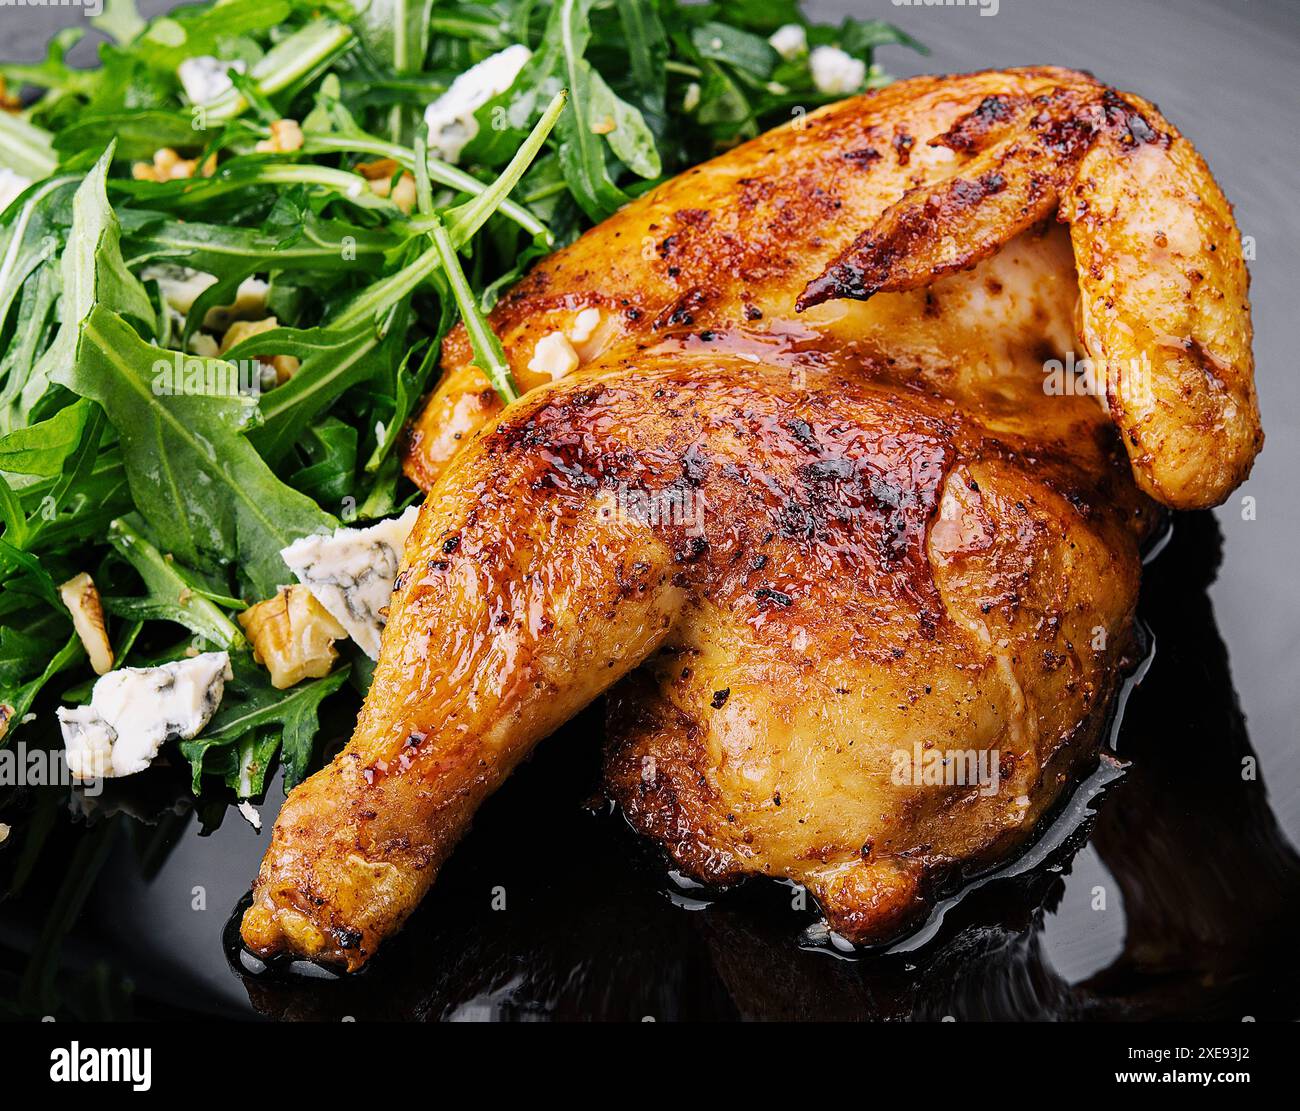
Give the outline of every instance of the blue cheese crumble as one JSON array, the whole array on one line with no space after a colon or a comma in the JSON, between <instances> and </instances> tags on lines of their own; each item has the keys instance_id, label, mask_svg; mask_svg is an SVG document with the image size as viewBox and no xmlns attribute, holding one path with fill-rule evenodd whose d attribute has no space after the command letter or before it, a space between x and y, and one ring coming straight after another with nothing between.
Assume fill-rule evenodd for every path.
<instances>
[{"instance_id":1,"label":"blue cheese crumble","mask_svg":"<svg viewBox=\"0 0 1300 1111\"><path fill-rule=\"evenodd\" d=\"M425 113L429 150L448 162L457 162L464 147L477 135L478 126L473 114L490 99L508 90L532 55L528 47L517 44L495 53L456 77L447 91L429 105Z\"/></svg>"},{"instance_id":2,"label":"blue cheese crumble","mask_svg":"<svg viewBox=\"0 0 1300 1111\"><path fill-rule=\"evenodd\" d=\"M207 653L154 667L125 667L110 672L95 682L90 703L76 708L59 707L58 712L70 772L77 781L131 775L147 768L167 741L192 739L207 725L223 699L225 681L232 677L228 652Z\"/></svg>"},{"instance_id":3,"label":"blue cheese crumble","mask_svg":"<svg viewBox=\"0 0 1300 1111\"><path fill-rule=\"evenodd\" d=\"M382 629L405 543L419 512L413 505L397 518L388 519L366 528L339 527L332 535L304 537L280 552L291 571L369 657L378 659Z\"/></svg>"}]
</instances>

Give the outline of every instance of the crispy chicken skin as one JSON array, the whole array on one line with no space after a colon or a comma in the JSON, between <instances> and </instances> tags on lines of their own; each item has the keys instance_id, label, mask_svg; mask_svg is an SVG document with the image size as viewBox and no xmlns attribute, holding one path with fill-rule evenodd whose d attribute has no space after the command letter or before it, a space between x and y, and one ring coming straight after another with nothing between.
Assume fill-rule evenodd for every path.
<instances>
[{"instance_id":1,"label":"crispy chicken skin","mask_svg":"<svg viewBox=\"0 0 1300 1111\"><path fill-rule=\"evenodd\" d=\"M242 927L251 948L360 966L416 906L480 802L542 737L653 654L653 665L617 696L610 783L629 816L701 879L730 880L751 872L807 883L838 930L860 941L888 932L920 905L924 871L995 851L1026 832L1094 740L1124 649L1138 582L1137 536L1149 512L1115 459L1119 450L1106 418L1089 398L1044 398L1035 440L1026 444L992 406L996 437L975 413L945 400L883 387L802 353L765 365L751 362L745 337L720 336L704 351L669 343L528 396L456 458L425 505L407 551L371 692L348 749L288 797ZM890 760L914 745L999 750L999 791L892 784Z\"/></svg>"},{"instance_id":2,"label":"crispy chicken skin","mask_svg":"<svg viewBox=\"0 0 1300 1111\"><path fill-rule=\"evenodd\" d=\"M924 909L934 882L968 863L993 860L1027 836L1095 746L1130 645L1142 541L1161 502L1178 507L1216 502L1243 477L1259 444L1240 247L1229 211L1194 152L1149 106L1070 71L1042 69L912 81L826 109L664 185L540 265L496 310L494 322L526 395L499 414L459 332L448 343L446 375L413 433L407 471L431 487L405 554L371 690L348 749L291 794L277 821L242 928L251 949L360 967L415 908L482 801L543 736L608 689L607 787L630 820L693 877L720 884L759 874L805 884L836 931L855 943L890 937ZM572 328L583 307L602 310L570 377L541 386L526 368L540 337ZM1044 362L1072 348L1077 327L1092 354L1106 360L1104 398L1045 390ZM928 753L983 762L984 780L935 783L915 763ZM1152 369L1126 378L1129 357Z\"/></svg>"},{"instance_id":3,"label":"crispy chicken skin","mask_svg":"<svg viewBox=\"0 0 1300 1111\"><path fill-rule=\"evenodd\" d=\"M881 362L905 366L952 396L954 377L996 364L999 347L970 337L1000 305L985 261L1049 218L1068 223L1073 253L1070 310L1077 318L1063 334L1053 320L1043 322L1040 362L1071 347L1098 362L1106 403L1120 428L1140 487L1164 504L1189 509L1218 503L1244 479L1262 442L1254 387L1246 267L1230 207L1197 152L1149 103L1074 71L1047 67L910 79L814 112L671 180L541 263L495 308L492 319L521 388L530 389L550 379L529 367L539 340L555 332L570 333L582 309L599 308L600 324L574 346L583 365L621 343L680 327L812 332L850 345ZM464 331L458 327L445 344L443 380L410 430L404 466L412 480L427 490L465 440L495 414L500 404L473 360ZM1054 236L1037 266L1045 281L1063 281ZM974 292L976 318L944 307L945 295Z\"/></svg>"}]
</instances>

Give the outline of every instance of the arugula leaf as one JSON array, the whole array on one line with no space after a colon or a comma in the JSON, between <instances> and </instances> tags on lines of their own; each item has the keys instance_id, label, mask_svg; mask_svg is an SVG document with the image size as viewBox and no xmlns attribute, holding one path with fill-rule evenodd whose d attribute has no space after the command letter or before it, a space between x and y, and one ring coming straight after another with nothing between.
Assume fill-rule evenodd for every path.
<instances>
[{"instance_id":1,"label":"arugula leaf","mask_svg":"<svg viewBox=\"0 0 1300 1111\"><path fill-rule=\"evenodd\" d=\"M228 650L248 646L242 632L214 602L211 593L202 582L175 561L167 558L146 538L140 518L133 515L113 521L108 536L110 544L138 573L148 592L144 599L103 598L104 607L112 613L137 620L167 620L181 625L215 645ZM237 605L243 604L236 599L223 599Z\"/></svg>"},{"instance_id":2,"label":"arugula leaf","mask_svg":"<svg viewBox=\"0 0 1300 1111\"><path fill-rule=\"evenodd\" d=\"M43 550L56 547L71 536L95 535L124 508L125 480L119 458L99 451L107 423L102 410L90 402L74 402L71 410L81 404L86 415L80 442L70 445L58 474L22 487L20 498L24 512L28 512L27 541L29 547Z\"/></svg>"},{"instance_id":3,"label":"arugula leaf","mask_svg":"<svg viewBox=\"0 0 1300 1111\"><path fill-rule=\"evenodd\" d=\"M375 56L390 66L395 74L415 73L421 68L429 46L430 18L434 0L368 0L360 17L358 31L362 40ZM402 104L394 104L389 111L389 134L395 142L402 137L404 112Z\"/></svg>"},{"instance_id":4,"label":"arugula leaf","mask_svg":"<svg viewBox=\"0 0 1300 1111\"><path fill-rule=\"evenodd\" d=\"M36 64L0 63L0 75L19 86L29 84L67 94L90 94L101 81L101 73L70 68L64 61L66 53L83 37L84 29L73 27L61 30L51 38L44 61Z\"/></svg>"},{"instance_id":5,"label":"arugula leaf","mask_svg":"<svg viewBox=\"0 0 1300 1111\"><path fill-rule=\"evenodd\" d=\"M393 409L364 468L367 473L374 473L389 455L403 432L417 402L424 392L441 352L442 342L454 321L453 304L444 298L440 300L441 318L435 336L426 349L415 373L408 372L409 355L397 365L394 380Z\"/></svg>"},{"instance_id":6,"label":"arugula leaf","mask_svg":"<svg viewBox=\"0 0 1300 1111\"><path fill-rule=\"evenodd\" d=\"M287 691L275 690L265 672L243 654L231 655L234 680L227 683L222 705L201 735L180 745L182 754L191 762L193 793L201 791L201 776L206 772L229 776L237 774L243 762L236 744L270 727L279 735L286 788L294 787L303 778L311 756L321 702L343 684L350 670L346 665L321 679L304 681ZM258 794L265 771L264 762L256 779L250 776L249 795Z\"/></svg>"},{"instance_id":7,"label":"arugula leaf","mask_svg":"<svg viewBox=\"0 0 1300 1111\"><path fill-rule=\"evenodd\" d=\"M617 0L617 8L627 46L632 84L638 96L643 114L651 118L647 121L658 137L664 135L666 122L666 77L665 66L668 54L668 38L655 0Z\"/></svg>"},{"instance_id":8,"label":"arugula leaf","mask_svg":"<svg viewBox=\"0 0 1300 1111\"><path fill-rule=\"evenodd\" d=\"M305 137L304 152L311 154L341 152L365 154L380 159L391 159L407 170L414 171L415 157L412 148L376 138L363 130L339 100L339 81L331 74L322 83L312 112L303 120L302 129ZM432 181L471 195L481 194L491 187L461 169L426 154L426 169ZM517 224L530 235L552 241L548 229L527 209L505 197L500 203L499 211Z\"/></svg>"},{"instance_id":9,"label":"arugula leaf","mask_svg":"<svg viewBox=\"0 0 1300 1111\"><path fill-rule=\"evenodd\" d=\"M65 461L82 441L86 425L94 410L93 402L80 399L47 420L14 430L0 438L0 472L47 476L61 473Z\"/></svg>"},{"instance_id":10,"label":"arugula leaf","mask_svg":"<svg viewBox=\"0 0 1300 1111\"><path fill-rule=\"evenodd\" d=\"M310 462L289 478L290 485L322 504L338 504L352 492L358 456L358 433L356 428L335 417L331 417L309 428L301 446Z\"/></svg>"},{"instance_id":11,"label":"arugula leaf","mask_svg":"<svg viewBox=\"0 0 1300 1111\"><path fill-rule=\"evenodd\" d=\"M57 166L57 160L52 143L53 138L50 133L32 124L17 114L0 111L0 165L30 179L46 178L53 173Z\"/></svg>"},{"instance_id":12,"label":"arugula leaf","mask_svg":"<svg viewBox=\"0 0 1300 1111\"><path fill-rule=\"evenodd\" d=\"M306 84L335 57L352 46L355 40L351 28L327 18L314 21L277 43L249 70L249 77L260 96L270 97L283 93L291 94L293 90ZM206 121L224 121L238 116L249 107L247 98L235 87L202 110L201 118ZM257 6L262 0L248 0Z\"/></svg>"},{"instance_id":13,"label":"arugula leaf","mask_svg":"<svg viewBox=\"0 0 1300 1111\"><path fill-rule=\"evenodd\" d=\"M609 128L609 123L599 114L604 98L596 82L603 83L582 56L590 39L588 17L592 0L557 0L545 35L558 39L563 75L570 94L570 108L560 123L560 162L566 180L579 204L594 222L605 218L627 202L628 196L610 179L603 147L595 128Z\"/></svg>"},{"instance_id":14,"label":"arugula leaf","mask_svg":"<svg viewBox=\"0 0 1300 1111\"><path fill-rule=\"evenodd\" d=\"M100 15L91 18L92 25L112 38L118 43L125 45L131 43L145 27L146 23L140 16L134 0L104 0L103 9Z\"/></svg>"},{"instance_id":15,"label":"arugula leaf","mask_svg":"<svg viewBox=\"0 0 1300 1111\"><path fill-rule=\"evenodd\" d=\"M273 690L231 617L244 597L266 597L289 576L278 551L300 535L336 524L327 507L370 518L412 502L395 446L435 372L448 328L463 319L478 362L507 402L518 393L486 313L538 258L670 174L830 96L815 88L807 57L780 59L766 39L782 23L799 22L812 46L833 43L867 63L869 88L887 82L872 56L878 45L920 46L880 20L810 23L793 0L267 0L200 0L145 22L131 0L109 0L92 24L110 37L92 70L66 64L81 29L59 32L36 64L0 65L0 75L46 92L22 113L0 113L0 165L29 180L0 215L0 700L28 707L53 675L83 662L55 584L78 570L95 569L123 659L140 637L141 657L178 656L172 625L232 650L236 675L220 719L188 748L195 780L221 775L240 798L259 794L281 748L290 785L306 773L321 702L345 677L364 695L372 671L368 659L287 693ZM420 138L420 113L470 66L516 42L534 51L511 87L476 110L477 131L455 166L430 156ZM178 66L203 55L247 67L212 104L191 104L181 87ZM141 272L159 262L212 275L179 324L160 283ZM358 161L380 159L415 177L418 212L407 216L358 172ZM210 176L137 181L123 163L151 159L163 145L215 166ZM257 311L279 322L212 359L177 353L218 339L231 320ZM258 358L294 354L298 371L263 393ZM301 119L302 146L264 152L278 119ZM253 275L269 280L264 310L235 291Z\"/></svg>"},{"instance_id":16,"label":"arugula leaf","mask_svg":"<svg viewBox=\"0 0 1300 1111\"><path fill-rule=\"evenodd\" d=\"M701 56L742 69L763 80L771 77L781 58L775 50L763 37L723 24L710 21L692 29L691 41Z\"/></svg>"},{"instance_id":17,"label":"arugula leaf","mask_svg":"<svg viewBox=\"0 0 1300 1111\"><path fill-rule=\"evenodd\" d=\"M74 194L72 205L72 224L60 263L62 286L60 329L22 388L19 414L31 415L56 377L66 375L75 355L80 325L94 306L101 305L120 312L152 327L155 320L154 309L140 281L126 268L119 251L119 222L107 202L105 184L114 149L111 143Z\"/></svg>"},{"instance_id":18,"label":"arugula leaf","mask_svg":"<svg viewBox=\"0 0 1300 1111\"><path fill-rule=\"evenodd\" d=\"M50 660L41 673L36 678L10 689L0 688L0 707L4 712L3 720L5 728L0 734L0 748L4 745L13 734L15 728L30 711L38 695L54 676L79 662L85 656L79 637L74 633Z\"/></svg>"},{"instance_id":19,"label":"arugula leaf","mask_svg":"<svg viewBox=\"0 0 1300 1111\"><path fill-rule=\"evenodd\" d=\"M189 562L235 559L260 598L269 596L290 577L279 552L293 541L312 532L335 527L336 519L276 478L243 433L257 418L254 400L229 389L235 364L222 360L180 356L142 341L120 316L97 305L83 323L73 368L62 377L69 389L98 401L119 433L132 499L161 542Z\"/></svg>"},{"instance_id":20,"label":"arugula leaf","mask_svg":"<svg viewBox=\"0 0 1300 1111\"><path fill-rule=\"evenodd\" d=\"M281 461L312 420L346 390L372 377L400 357L401 342L405 334L406 306L400 305L398 326L380 332L369 319L347 328L277 329L253 336L230 349L226 356L231 359L251 358L256 355L292 355L302 360L300 367L288 382L261 398L261 423L249 431L249 438L268 463Z\"/></svg>"},{"instance_id":21,"label":"arugula leaf","mask_svg":"<svg viewBox=\"0 0 1300 1111\"><path fill-rule=\"evenodd\" d=\"M255 272L311 270L315 271L374 272L388 253L400 244L401 238L386 227L366 227L345 221L325 218L308 209L299 209L290 225L283 227L241 227L167 218L157 213L131 213L132 221L123 228L128 265L136 266L155 261L174 261L208 273L241 280Z\"/></svg>"},{"instance_id":22,"label":"arugula leaf","mask_svg":"<svg viewBox=\"0 0 1300 1111\"><path fill-rule=\"evenodd\" d=\"M0 233L0 330L4 327L10 310L29 275L43 262L51 258L58 243L58 231L70 220L70 211L66 215L61 211L72 196L75 177L65 176L50 179L30 190L20 206L7 212L8 219Z\"/></svg>"},{"instance_id":23,"label":"arugula leaf","mask_svg":"<svg viewBox=\"0 0 1300 1111\"><path fill-rule=\"evenodd\" d=\"M219 50L221 41L249 32L270 29L285 22L291 11L290 5L283 0L224 0L208 8L194 6L181 8L152 22L140 37L136 54L152 67L173 71L188 57L214 54Z\"/></svg>"}]
</instances>

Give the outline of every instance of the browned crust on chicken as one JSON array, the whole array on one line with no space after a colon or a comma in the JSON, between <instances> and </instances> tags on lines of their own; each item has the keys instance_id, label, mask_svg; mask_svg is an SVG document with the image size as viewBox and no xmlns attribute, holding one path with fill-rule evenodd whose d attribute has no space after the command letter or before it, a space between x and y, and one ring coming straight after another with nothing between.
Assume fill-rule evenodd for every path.
<instances>
[{"instance_id":1,"label":"browned crust on chicken","mask_svg":"<svg viewBox=\"0 0 1300 1111\"><path fill-rule=\"evenodd\" d=\"M347 751L293 793L280 816L242 928L246 943L267 956L287 951L358 968L417 905L481 801L542 736L612 686L609 788L631 819L692 875L715 884L766 874L805 885L836 930L855 942L888 938L926 907L930 884L955 867L994 859L1027 836L1095 746L1130 643L1142 537L1156 500L1179 507L1213 504L1244 477L1259 446L1244 262L1231 212L1195 151L1149 104L1067 69L1029 69L913 80L821 110L667 183L536 267L495 309L492 320L526 396L502 414L459 329L447 341L444 379L412 431L405 467L430 492L407 549L373 686ZM996 785L895 780L890 764L915 746L919 755L955 751L996 757ZM1045 389L1043 369L1074 346L1076 315L1084 351L1101 365L1100 399ZM569 334L583 369L553 386L530 364L540 338ZM578 328L580 310L599 308L598 325Z\"/></svg>"},{"instance_id":2,"label":"browned crust on chicken","mask_svg":"<svg viewBox=\"0 0 1300 1111\"><path fill-rule=\"evenodd\" d=\"M1253 379L1247 273L1230 207L1194 148L1152 105L1074 70L1045 67L910 79L815 112L667 182L534 268L499 304L491 316L518 381L527 390L548 379L528 366L540 338L570 328L578 311L595 306L603 313L597 334L576 346L584 364L622 342L676 328L746 327L784 333L800 313L831 300L924 290L944 276L971 270L1026 230L1055 215L1070 223L1079 277L1081 351L1103 366L1108 406L1125 439L1138 482L1149 495L1179 509L1216 504L1244 479L1262 443ZM459 328L446 341L443 381L409 431L404 467L427 490L465 439L499 408ZM970 358L967 337L937 324L923 336L893 340L893 362L922 365L942 353L953 366ZM835 329L840 339L879 344L894 312L858 315ZM823 328L821 314L804 326Z\"/></svg>"},{"instance_id":3,"label":"browned crust on chicken","mask_svg":"<svg viewBox=\"0 0 1300 1111\"><path fill-rule=\"evenodd\" d=\"M945 177L957 158L948 150L924 146L926 137L949 130L993 97L1012 94L1026 98L1064 84L1092 80L1074 71L1043 67L946 77L917 77L823 108L688 171L638 199L569 246L545 258L501 300L490 316L518 383L527 390L548 380L528 367L538 341L553 331L568 331L578 311L594 306L603 312L600 330L578 350L586 363L622 342L675 328L770 327L796 318L794 303L805 284L904 193ZM464 441L471 412L481 424L500 408L484 376L476 369L463 327L457 326L444 344L444 379L410 429L404 463L408 477L427 490ZM961 350L951 347L951 362L961 358Z\"/></svg>"},{"instance_id":4,"label":"browned crust on chicken","mask_svg":"<svg viewBox=\"0 0 1300 1111\"><path fill-rule=\"evenodd\" d=\"M1079 276L1079 333L1086 350L1100 366L1108 407L1125 440L1138 483L1152 497L1175 508L1201 508L1219 503L1246 478L1263 441L1254 386L1247 271L1231 208L1196 150L1148 101L1091 84L1061 87L1041 96L1003 101L992 126L977 128L962 125L931 142L976 155L944 181L907 192L806 288L797 302L800 311L839 297L865 300L877 294L922 288L943 275L973 267L1051 212L1070 225Z\"/></svg>"},{"instance_id":5,"label":"browned crust on chicken","mask_svg":"<svg viewBox=\"0 0 1300 1111\"><path fill-rule=\"evenodd\" d=\"M292 794L279 820L242 929L247 943L265 956L287 951L358 967L414 908L481 801L535 742L660 647L673 664L659 695L692 721L687 765L709 785L699 800L677 785L678 821L721 830L717 844L700 835L706 860L622 795L632 820L667 842L684 867L713 879L749 874L786 875L807 885L845 935L865 939L890 933L920 905L919 879L934 861L970 857L1024 836L1064 781L1043 771L1065 745L1068 770L1096 739L1091 715L1108 694L1137 586L1135 522L1146 519L1142 502L1114 468L1115 446L1101 412L1088 399L1045 398L1032 442L1009 429L991 437L977 413L920 394L909 396L811 365L800 379L728 352L744 337L719 337L712 350L629 354L586 377L531 395L455 459L424 510L409 546L373 687L349 749ZM923 721L934 739L1002 749L1010 784L989 800L907 789L894 799L881 767ZM760 780L792 762L810 774L775 780L780 800L741 791L711 743L749 745ZM698 533L687 514L619 508L620 491L637 491L643 506L672 506L697 497L707 509ZM725 653L728 683L708 676L698 658L684 687L674 653ZM956 475L985 492L936 533ZM665 770L674 766L674 728L636 734ZM821 726L791 735L782 724L791 705L814 713ZM1099 622L1116 631L1104 650L1073 648ZM983 637L1014 645L990 652ZM876 855L860 863L868 839Z\"/></svg>"}]
</instances>

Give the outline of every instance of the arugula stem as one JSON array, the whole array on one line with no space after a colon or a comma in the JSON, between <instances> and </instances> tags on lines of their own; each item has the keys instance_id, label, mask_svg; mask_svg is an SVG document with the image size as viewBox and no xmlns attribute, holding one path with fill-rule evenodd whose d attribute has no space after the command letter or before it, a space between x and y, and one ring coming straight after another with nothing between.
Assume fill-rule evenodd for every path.
<instances>
[{"instance_id":1,"label":"arugula stem","mask_svg":"<svg viewBox=\"0 0 1300 1111\"><path fill-rule=\"evenodd\" d=\"M246 178L219 175L212 178L188 179L194 183L188 186L181 195L206 199L253 185L315 185L341 194L358 207L376 209L393 209L392 202L373 193L369 187L369 182L361 175L308 163L270 163L259 165L254 174Z\"/></svg>"},{"instance_id":2,"label":"arugula stem","mask_svg":"<svg viewBox=\"0 0 1300 1111\"><path fill-rule=\"evenodd\" d=\"M440 225L445 218L448 237L458 251L501 205L508 194L523 176L558 120L566 104L566 93L562 90L554 98L512 160L493 183L470 201L444 213L442 219L431 215L411 224L423 228L422 220L432 220ZM401 270L371 287L348 306L334 321L335 326L346 328L379 314L417 288L444 263L436 244Z\"/></svg>"},{"instance_id":3,"label":"arugula stem","mask_svg":"<svg viewBox=\"0 0 1300 1111\"><path fill-rule=\"evenodd\" d=\"M361 153L391 159L408 170L414 171L416 160L410 148L381 140L356 136L309 135L302 148L307 154L334 152ZM479 195L492 187L463 170L426 154L426 168L429 178L441 185L472 195ZM500 205L500 212L534 237L541 236L547 246L552 246L554 239L548 228L524 206L507 198Z\"/></svg>"},{"instance_id":4,"label":"arugula stem","mask_svg":"<svg viewBox=\"0 0 1300 1111\"><path fill-rule=\"evenodd\" d=\"M561 90L553 98L533 129L491 187L469 201L446 214L449 234L458 247L463 246L497 208L522 177L532 163L561 116L568 100L567 90Z\"/></svg>"},{"instance_id":5,"label":"arugula stem","mask_svg":"<svg viewBox=\"0 0 1300 1111\"><path fill-rule=\"evenodd\" d=\"M476 362L505 404L509 404L518 399L519 391L514 381L500 341L483 315L462 268L449 231L440 221L436 221L430 232L471 342Z\"/></svg>"},{"instance_id":6,"label":"arugula stem","mask_svg":"<svg viewBox=\"0 0 1300 1111\"><path fill-rule=\"evenodd\" d=\"M420 213L427 216L433 213L433 202L431 186L427 166L427 159L424 136L416 135L414 142L414 174L417 192L417 206Z\"/></svg>"},{"instance_id":7,"label":"arugula stem","mask_svg":"<svg viewBox=\"0 0 1300 1111\"><path fill-rule=\"evenodd\" d=\"M326 18L309 24L273 47L253 67L250 77L257 92L263 96L270 96L287 88L299 80L305 78L335 55L352 44L355 36L350 28ZM235 118L249 107L248 99L233 87L216 101L204 107L204 114L209 121L223 121Z\"/></svg>"},{"instance_id":8,"label":"arugula stem","mask_svg":"<svg viewBox=\"0 0 1300 1111\"><path fill-rule=\"evenodd\" d=\"M698 79L703 76L703 71L697 67L670 59L663 63L666 72L674 73Z\"/></svg>"},{"instance_id":9,"label":"arugula stem","mask_svg":"<svg viewBox=\"0 0 1300 1111\"><path fill-rule=\"evenodd\" d=\"M109 530L109 540L115 550L137 570L152 595L177 609L176 619L186 616L186 627L228 650L246 644L245 639L240 629L207 596L202 586L182 573L177 564L163 555L128 519L120 518L112 523Z\"/></svg>"}]
</instances>

